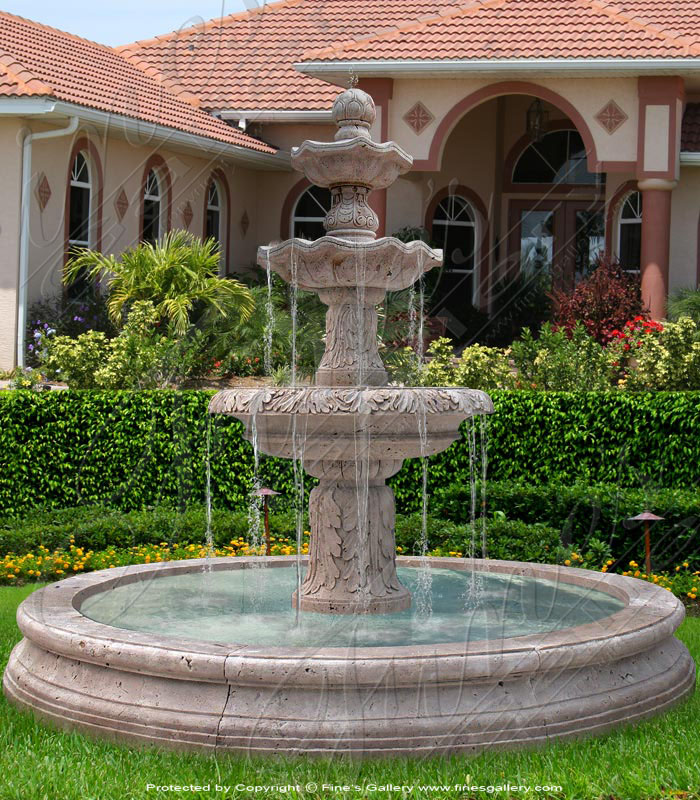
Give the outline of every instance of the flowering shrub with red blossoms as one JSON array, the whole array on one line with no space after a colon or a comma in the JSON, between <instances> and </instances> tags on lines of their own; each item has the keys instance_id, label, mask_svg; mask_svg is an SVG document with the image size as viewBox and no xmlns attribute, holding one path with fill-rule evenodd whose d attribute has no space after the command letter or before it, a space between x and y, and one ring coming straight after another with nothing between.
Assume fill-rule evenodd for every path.
<instances>
[{"instance_id":1,"label":"flowering shrub with red blossoms","mask_svg":"<svg viewBox=\"0 0 700 800\"><path fill-rule=\"evenodd\" d=\"M656 321L648 319L639 315L632 320L625 323L621 330L615 329L605 333L608 342L616 341L621 343L623 352L627 352L635 348L641 348L643 345L643 336L661 333L664 329L663 325Z\"/></svg>"},{"instance_id":2,"label":"flowering shrub with red blossoms","mask_svg":"<svg viewBox=\"0 0 700 800\"><path fill-rule=\"evenodd\" d=\"M667 322L663 324L637 316L619 329L613 329L610 333L610 342L607 347L611 365L618 373L617 387L633 390L654 390L677 391L700 389L700 327L691 317L682 317L676 322Z\"/></svg>"}]
</instances>

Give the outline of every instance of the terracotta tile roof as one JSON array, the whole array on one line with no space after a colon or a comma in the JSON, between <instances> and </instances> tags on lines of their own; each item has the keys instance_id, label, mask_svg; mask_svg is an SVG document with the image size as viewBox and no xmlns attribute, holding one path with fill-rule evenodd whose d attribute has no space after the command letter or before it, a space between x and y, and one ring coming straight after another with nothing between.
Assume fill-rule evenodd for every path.
<instances>
[{"instance_id":1,"label":"terracotta tile roof","mask_svg":"<svg viewBox=\"0 0 700 800\"><path fill-rule=\"evenodd\" d=\"M283 0L275 3L266 3L257 10L235 14L199 26L118 48L121 53L137 64L156 68L161 75L185 87L201 99L202 106L209 109L327 110L338 94L338 88L318 79L302 75L293 66L307 50L367 36L461 7L465 0Z\"/></svg>"},{"instance_id":2,"label":"terracotta tile roof","mask_svg":"<svg viewBox=\"0 0 700 800\"><path fill-rule=\"evenodd\" d=\"M626 15L619 6L594 0L488 0L469 4L451 13L345 44L305 53L303 60L374 59L420 60L425 59L520 59L683 58L700 56L700 50L691 39L664 31L652 24ZM661 7L667 0L648 1L645 5Z\"/></svg>"},{"instance_id":3,"label":"terracotta tile roof","mask_svg":"<svg viewBox=\"0 0 700 800\"><path fill-rule=\"evenodd\" d=\"M275 148L246 135L196 107L197 101L182 88L146 73L110 48L4 12L0 12L0 96L44 96L153 123L230 144L269 153L276 152Z\"/></svg>"},{"instance_id":4,"label":"terracotta tile roof","mask_svg":"<svg viewBox=\"0 0 700 800\"><path fill-rule=\"evenodd\" d=\"M700 152L700 103L687 103L682 123L681 142L681 152Z\"/></svg>"}]
</instances>

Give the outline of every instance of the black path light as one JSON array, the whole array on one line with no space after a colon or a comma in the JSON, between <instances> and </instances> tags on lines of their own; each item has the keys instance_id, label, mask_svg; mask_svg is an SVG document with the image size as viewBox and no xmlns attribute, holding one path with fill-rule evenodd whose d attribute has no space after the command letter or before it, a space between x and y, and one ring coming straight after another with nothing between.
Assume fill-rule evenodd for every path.
<instances>
[{"instance_id":1,"label":"black path light","mask_svg":"<svg viewBox=\"0 0 700 800\"><path fill-rule=\"evenodd\" d=\"M254 491L254 496L263 497L264 515L265 540L266 546L266 555L271 556L271 546L269 522L269 514L268 501L269 497L276 496L281 494L267 487L263 487Z\"/></svg>"},{"instance_id":2,"label":"black path light","mask_svg":"<svg viewBox=\"0 0 700 800\"><path fill-rule=\"evenodd\" d=\"M628 519L629 522L640 521L644 521L645 545L645 571L647 576L651 575L650 533L650 524L651 522L663 520L664 518L656 515L650 511L646 510L636 516Z\"/></svg>"}]
</instances>

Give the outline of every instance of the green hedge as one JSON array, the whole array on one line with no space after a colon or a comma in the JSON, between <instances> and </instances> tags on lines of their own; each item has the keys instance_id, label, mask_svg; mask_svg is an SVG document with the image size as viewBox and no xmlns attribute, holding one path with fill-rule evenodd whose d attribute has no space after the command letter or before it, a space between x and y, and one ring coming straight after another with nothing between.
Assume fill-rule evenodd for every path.
<instances>
[{"instance_id":1,"label":"green hedge","mask_svg":"<svg viewBox=\"0 0 700 800\"><path fill-rule=\"evenodd\" d=\"M19 520L13 518L0 520L0 557L9 553L20 555L37 550L41 544L50 550L67 549L71 543L85 550L101 551L110 547L121 548L165 542L171 545L205 542L206 518L203 508L190 508L183 512L163 507L145 511L122 512L98 507L81 507L34 512ZM529 561L551 561L560 542L558 530L541 524L530 525L517 521L488 520L487 529L487 550L490 557ZM441 548L445 554L452 551L468 556L471 536L469 526L429 516L427 528L430 549ZM212 512L212 533L215 546L222 547L239 538L250 542L248 513L218 509ZM396 519L396 541L405 554L421 554L422 517L418 514L400 515ZM291 513L270 513L271 536L295 538L295 515ZM481 556L481 530L477 530L475 556Z\"/></svg>"},{"instance_id":2,"label":"green hedge","mask_svg":"<svg viewBox=\"0 0 700 800\"><path fill-rule=\"evenodd\" d=\"M21 514L32 508L98 504L126 510L169 504L182 509L202 502L204 495L208 391L104 392L64 391L44 393L0 392L0 514ZM494 392L495 413L489 423L489 477L495 481L521 481L533 484L611 483L619 486L642 487L648 485L682 488L700 485L700 393L565 393L561 392ZM250 491L253 461L252 448L242 439L242 425L231 417L215 417L211 437L213 501L216 506L243 511ZM449 486L462 486L469 483L469 453L464 436L447 451L430 459L429 493L436 497ZM420 464L409 461L392 481L400 511L411 512L420 508ZM261 481L291 499L294 495L291 462L261 458ZM307 489L315 482L308 478Z\"/></svg>"},{"instance_id":3,"label":"green hedge","mask_svg":"<svg viewBox=\"0 0 700 800\"><path fill-rule=\"evenodd\" d=\"M206 517L203 508L190 508L183 512L161 507L144 511L121 512L99 507L80 506L80 507L30 513L21 520L10 518L0 520L0 556L9 553L21 555L36 550L40 544L51 550L68 548L72 538L76 547L98 551L109 547L126 548L138 545L165 542L172 545L182 543L203 543L206 538ZM212 534L215 546L221 547L240 537L249 542L250 525L247 513L217 509L212 511ZM271 536L295 537L295 516L291 513L273 513L269 516Z\"/></svg>"},{"instance_id":4,"label":"green hedge","mask_svg":"<svg viewBox=\"0 0 700 800\"><path fill-rule=\"evenodd\" d=\"M490 511L502 511L507 517L530 523L541 523L559 529L564 543L582 547L592 538L608 542L614 555L621 560L640 559L643 548L643 526L639 523L627 523L628 519L648 508L665 519L653 524L651 538L654 561L660 568L671 566L700 551L700 489L621 488L610 485L529 485L503 481L492 481L487 484L487 504ZM434 514L456 523L469 522L470 488L456 485L447 488L433 500L432 509Z\"/></svg>"}]
</instances>

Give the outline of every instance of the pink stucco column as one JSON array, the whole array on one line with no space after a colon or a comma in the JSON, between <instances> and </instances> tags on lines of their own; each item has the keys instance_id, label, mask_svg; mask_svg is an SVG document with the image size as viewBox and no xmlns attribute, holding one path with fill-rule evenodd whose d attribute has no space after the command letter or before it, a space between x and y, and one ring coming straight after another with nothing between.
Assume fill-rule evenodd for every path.
<instances>
[{"instance_id":1,"label":"pink stucco column","mask_svg":"<svg viewBox=\"0 0 700 800\"><path fill-rule=\"evenodd\" d=\"M638 186L642 196L641 275L641 289L643 302L649 309L653 319L659 320L665 318L669 279L671 211L672 191L677 182L660 179L648 179L639 181Z\"/></svg>"},{"instance_id":2,"label":"pink stucco column","mask_svg":"<svg viewBox=\"0 0 700 800\"><path fill-rule=\"evenodd\" d=\"M393 94L393 78L363 78L358 82L358 87L370 94L373 98L377 109L379 128L375 137L379 142L385 142L389 140L389 107ZM369 205L376 212L379 222L377 237L387 236L386 224L387 214L387 189L373 191L369 197Z\"/></svg>"}]
</instances>

